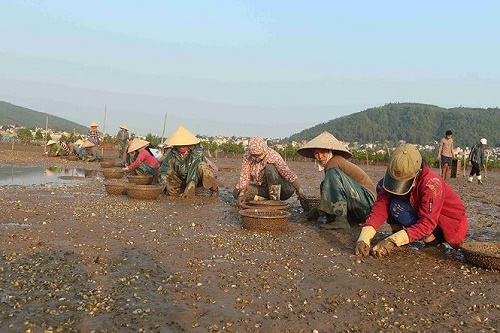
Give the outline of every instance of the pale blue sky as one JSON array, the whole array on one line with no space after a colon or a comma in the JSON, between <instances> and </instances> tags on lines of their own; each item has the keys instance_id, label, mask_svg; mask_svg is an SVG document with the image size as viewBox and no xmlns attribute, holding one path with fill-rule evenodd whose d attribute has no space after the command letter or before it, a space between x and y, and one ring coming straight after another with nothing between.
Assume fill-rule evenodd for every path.
<instances>
[{"instance_id":1,"label":"pale blue sky","mask_svg":"<svg viewBox=\"0 0 500 333\"><path fill-rule=\"evenodd\" d=\"M500 1L306 1L188 1L50 1L0 0L0 100L66 118L84 125L96 120L104 132L115 134L121 123L126 123L133 133L162 135L164 118L167 113L166 137L178 126L183 125L196 134L214 135L259 136L281 138L335 118L392 102L416 102L443 106L500 107Z\"/></svg>"}]
</instances>

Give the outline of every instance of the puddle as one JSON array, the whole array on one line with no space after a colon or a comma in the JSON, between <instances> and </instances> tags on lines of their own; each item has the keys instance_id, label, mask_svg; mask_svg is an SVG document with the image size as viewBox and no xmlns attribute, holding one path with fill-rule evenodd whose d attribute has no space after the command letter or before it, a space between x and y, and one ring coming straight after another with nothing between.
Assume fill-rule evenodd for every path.
<instances>
[{"instance_id":1,"label":"puddle","mask_svg":"<svg viewBox=\"0 0 500 333\"><path fill-rule=\"evenodd\" d=\"M55 184L59 185L66 184L70 185L76 183L77 181L84 180L97 175L97 170L91 170L83 168L65 168L53 166L48 168L43 166L27 166L5 165L0 165L0 186L11 185L25 185L23 186L46 184Z\"/></svg>"},{"instance_id":2,"label":"puddle","mask_svg":"<svg viewBox=\"0 0 500 333\"><path fill-rule=\"evenodd\" d=\"M3 222L5 223L0 223L0 226L15 227L28 227L32 225L27 223L9 222Z\"/></svg>"}]
</instances>

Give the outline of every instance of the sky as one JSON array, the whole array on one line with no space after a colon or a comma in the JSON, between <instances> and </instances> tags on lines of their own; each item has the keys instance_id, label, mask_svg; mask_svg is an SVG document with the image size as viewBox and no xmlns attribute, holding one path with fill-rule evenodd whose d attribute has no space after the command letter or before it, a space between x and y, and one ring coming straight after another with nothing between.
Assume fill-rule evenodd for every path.
<instances>
[{"instance_id":1,"label":"sky","mask_svg":"<svg viewBox=\"0 0 500 333\"><path fill-rule=\"evenodd\" d=\"M389 103L410 102L430 104L448 108L459 106L484 108L500 106L500 1L370 1L194 0L178 1L88 0L84 1L0 0L0 100L74 121L85 126L97 121L100 131L114 135L124 123L132 133L168 136L181 124L196 135L253 136L283 138L332 119Z\"/></svg>"}]
</instances>

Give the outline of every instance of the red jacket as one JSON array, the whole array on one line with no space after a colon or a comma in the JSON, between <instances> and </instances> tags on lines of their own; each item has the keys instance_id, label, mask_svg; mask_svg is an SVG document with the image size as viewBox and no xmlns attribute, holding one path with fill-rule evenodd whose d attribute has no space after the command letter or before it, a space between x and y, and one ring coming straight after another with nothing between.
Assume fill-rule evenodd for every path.
<instances>
[{"instance_id":1,"label":"red jacket","mask_svg":"<svg viewBox=\"0 0 500 333\"><path fill-rule=\"evenodd\" d=\"M441 227L446 242L456 249L464 240L467 232L468 224L465 207L463 202L458 194L445 181L429 168L424 166L416 181L415 187L411 190L410 199L410 203L418 214L418 221L413 225L405 229L409 237L409 241L412 242L429 236L437 226ZM373 227L377 230L389 217L389 205L392 194L382 189L378 194L377 198L364 225Z\"/></svg>"}]
</instances>

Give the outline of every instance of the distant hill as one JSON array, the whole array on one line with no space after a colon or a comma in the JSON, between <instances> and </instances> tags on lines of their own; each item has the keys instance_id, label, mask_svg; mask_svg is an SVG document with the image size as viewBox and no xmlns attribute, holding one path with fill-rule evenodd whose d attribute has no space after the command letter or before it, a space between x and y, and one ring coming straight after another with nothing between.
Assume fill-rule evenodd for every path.
<instances>
[{"instance_id":1,"label":"distant hill","mask_svg":"<svg viewBox=\"0 0 500 333\"><path fill-rule=\"evenodd\" d=\"M48 115L48 121L49 127L53 130L60 131L73 132L74 130L78 133L86 133L88 129L87 127L67 120L62 118L45 113L14 105L8 102L0 101L0 125L15 125L30 128L40 127L45 128L47 117Z\"/></svg>"},{"instance_id":2,"label":"distant hill","mask_svg":"<svg viewBox=\"0 0 500 333\"><path fill-rule=\"evenodd\" d=\"M448 129L453 130L455 146L470 146L484 137L488 140L488 147L500 147L500 109L496 108L483 109L479 108L467 108L461 107L448 109L436 106L416 103L391 103L328 121L304 130L289 137L286 141L296 141L309 140L324 131L328 131L341 141L368 143L380 143L389 142L395 145L398 140L404 140L409 143L424 144L434 144L434 141L439 141Z\"/></svg>"}]
</instances>

